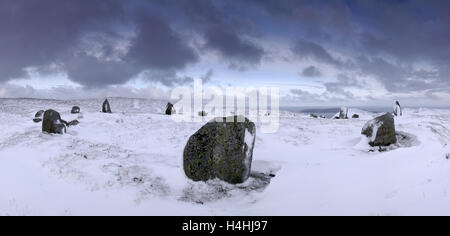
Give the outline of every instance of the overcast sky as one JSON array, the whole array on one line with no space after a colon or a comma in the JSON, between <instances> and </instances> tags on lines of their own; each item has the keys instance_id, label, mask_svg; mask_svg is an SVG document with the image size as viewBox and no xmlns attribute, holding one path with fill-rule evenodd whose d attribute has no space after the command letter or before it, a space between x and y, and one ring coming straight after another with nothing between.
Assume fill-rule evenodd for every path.
<instances>
[{"instance_id":1,"label":"overcast sky","mask_svg":"<svg viewBox=\"0 0 450 236\"><path fill-rule=\"evenodd\" d=\"M113 96L165 98L174 86L191 86L194 78L202 78L207 85L251 87L281 87L282 105L312 106L359 105L381 106L390 105L397 99L410 106L450 106L450 0L393 0L389 1L353 0L340 1L300 0L64 0L0 0L0 97L31 97L64 99Z\"/></svg>"}]
</instances>

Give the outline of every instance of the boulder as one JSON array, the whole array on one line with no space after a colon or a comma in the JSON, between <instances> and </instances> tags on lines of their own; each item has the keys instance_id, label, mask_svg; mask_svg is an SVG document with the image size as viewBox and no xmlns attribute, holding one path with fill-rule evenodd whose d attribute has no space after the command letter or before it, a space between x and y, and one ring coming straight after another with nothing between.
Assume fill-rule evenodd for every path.
<instances>
[{"instance_id":1,"label":"boulder","mask_svg":"<svg viewBox=\"0 0 450 236\"><path fill-rule=\"evenodd\" d=\"M168 115L172 115L176 113L176 111L174 107L174 105L169 102L166 106L166 109L165 114Z\"/></svg>"},{"instance_id":2,"label":"boulder","mask_svg":"<svg viewBox=\"0 0 450 236\"><path fill-rule=\"evenodd\" d=\"M387 113L374 119L366 123L362 130L362 134L369 138L369 145L374 146L388 146L397 142L395 130L395 123L393 115L391 113Z\"/></svg>"},{"instance_id":3,"label":"boulder","mask_svg":"<svg viewBox=\"0 0 450 236\"><path fill-rule=\"evenodd\" d=\"M348 119L348 108L346 107L342 107L340 110L339 115L339 119Z\"/></svg>"},{"instance_id":4,"label":"boulder","mask_svg":"<svg viewBox=\"0 0 450 236\"><path fill-rule=\"evenodd\" d=\"M244 183L250 176L253 151L256 134L255 124L243 116L232 116L227 118L217 118L209 122L205 125L193 135L189 139L184 151L183 159L184 163L184 170L187 177L195 181L206 181L211 179L218 178L232 184Z\"/></svg>"},{"instance_id":5,"label":"boulder","mask_svg":"<svg viewBox=\"0 0 450 236\"><path fill-rule=\"evenodd\" d=\"M42 130L43 132L59 134L64 134L66 131L66 126L61 118L59 113L53 110L46 110L44 114L42 126Z\"/></svg>"},{"instance_id":6,"label":"boulder","mask_svg":"<svg viewBox=\"0 0 450 236\"><path fill-rule=\"evenodd\" d=\"M353 114L352 118L354 119L358 119L359 117L359 115L357 114Z\"/></svg>"},{"instance_id":7,"label":"boulder","mask_svg":"<svg viewBox=\"0 0 450 236\"><path fill-rule=\"evenodd\" d=\"M76 114L80 113L80 108L78 106L74 106L71 111L72 114Z\"/></svg>"},{"instance_id":8,"label":"boulder","mask_svg":"<svg viewBox=\"0 0 450 236\"><path fill-rule=\"evenodd\" d=\"M110 105L108 99L106 99L103 104L102 107L102 112L105 113L112 113L111 110Z\"/></svg>"},{"instance_id":9,"label":"boulder","mask_svg":"<svg viewBox=\"0 0 450 236\"><path fill-rule=\"evenodd\" d=\"M396 100L394 110L394 115L397 116L402 116L402 109L398 100L397 102Z\"/></svg>"}]
</instances>

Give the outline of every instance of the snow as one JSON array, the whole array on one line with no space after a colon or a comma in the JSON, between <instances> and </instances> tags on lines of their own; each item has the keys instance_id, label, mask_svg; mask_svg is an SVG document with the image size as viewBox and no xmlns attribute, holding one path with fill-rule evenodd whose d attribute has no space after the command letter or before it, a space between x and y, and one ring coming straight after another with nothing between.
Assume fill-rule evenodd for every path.
<instances>
[{"instance_id":1,"label":"snow","mask_svg":"<svg viewBox=\"0 0 450 236\"><path fill-rule=\"evenodd\" d=\"M245 135L244 140L245 145L243 145L243 147L244 151L247 146L247 148L246 157L244 161L245 166L247 167L251 166L252 157L252 153L251 153L254 147L254 143L256 138L256 134L254 133L255 134L250 133L248 129L246 127L245 131ZM247 176L251 173L248 173L251 171L250 168L246 168L245 173L243 176Z\"/></svg>"},{"instance_id":2,"label":"snow","mask_svg":"<svg viewBox=\"0 0 450 236\"><path fill-rule=\"evenodd\" d=\"M370 127L372 127L372 133L370 137L368 137L370 142L374 142L376 138L378 131L378 129L382 126L383 122L378 120L370 120L363 126L363 130L365 130Z\"/></svg>"},{"instance_id":3,"label":"snow","mask_svg":"<svg viewBox=\"0 0 450 236\"><path fill-rule=\"evenodd\" d=\"M366 138L360 132L365 123L382 114L377 114L349 108L349 116L355 113L360 114L360 119L337 120L331 119L314 119L305 115L280 111L280 130L269 135L262 132L258 123L252 166L252 177L244 184L232 185L216 179L205 183L191 181L185 177L182 167L182 154L187 141L206 121L198 123L174 123L170 116L163 115L167 101L115 98L109 99L113 114L100 113L103 99L68 101L21 99L0 99L0 215L450 215L450 160L446 159L450 152L450 110L404 108L402 117L395 117L396 130L407 138L386 152L371 151ZM51 135L41 133L41 124L32 123L36 111L51 108L59 112L64 120L78 119L81 123L77 126L68 128L66 135ZM80 106L82 114L70 114L71 106ZM276 175L270 181L261 177L268 174Z\"/></svg>"}]
</instances>

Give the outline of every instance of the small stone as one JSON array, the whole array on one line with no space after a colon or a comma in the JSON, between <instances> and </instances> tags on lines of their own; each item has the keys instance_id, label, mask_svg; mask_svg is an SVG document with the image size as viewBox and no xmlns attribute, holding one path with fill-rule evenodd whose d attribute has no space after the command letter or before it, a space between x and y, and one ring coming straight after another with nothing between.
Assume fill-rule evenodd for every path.
<instances>
[{"instance_id":1,"label":"small stone","mask_svg":"<svg viewBox=\"0 0 450 236\"><path fill-rule=\"evenodd\" d=\"M72 114L76 114L80 113L80 108L78 106L74 106L71 111Z\"/></svg>"},{"instance_id":2,"label":"small stone","mask_svg":"<svg viewBox=\"0 0 450 236\"><path fill-rule=\"evenodd\" d=\"M68 123L67 122L67 126L77 126L80 122L78 120L74 120Z\"/></svg>"}]
</instances>

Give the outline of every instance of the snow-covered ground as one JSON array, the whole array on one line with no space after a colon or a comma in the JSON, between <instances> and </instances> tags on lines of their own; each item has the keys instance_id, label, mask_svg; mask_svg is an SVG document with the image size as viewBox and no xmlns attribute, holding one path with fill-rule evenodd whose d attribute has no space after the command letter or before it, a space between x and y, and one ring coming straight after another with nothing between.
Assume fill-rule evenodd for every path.
<instances>
[{"instance_id":1,"label":"snow-covered ground","mask_svg":"<svg viewBox=\"0 0 450 236\"><path fill-rule=\"evenodd\" d=\"M372 151L360 133L366 121L378 115L350 108L349 117L356 113L362 118L348 120L316 119L300 114L281 112L280 130L273 134L257 133L251 179L242 185L230 185L216 179L207 183L189 181L182 171L182 156L184 147L189 137L205 123L174 123L170 117L163 114L166 103L161 101L110 98L113 114L100 113L102 100L63 101L19 99L0 99L0 215L430 215L450 215L450 161L445 156L450 153L450 110L422 109L405 109L402 117L395 117L396 128L404 139L399 144L385 152ZM77 119L82 123L75 127L70 127L66 135L50 135L41 133L41 125L31 122L38 110L51 108L59 111L66 121ZM75 115L69 113L74 105L80 106L83 113ZM258 178L261 173L276 175L271 180Z\"/></svg>"}]
</instances>

